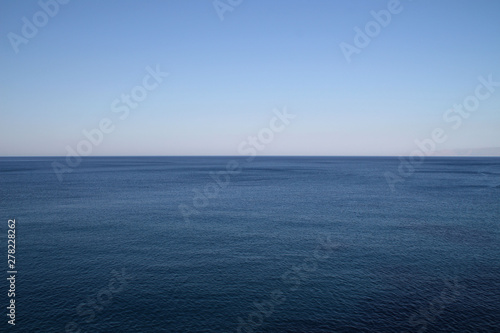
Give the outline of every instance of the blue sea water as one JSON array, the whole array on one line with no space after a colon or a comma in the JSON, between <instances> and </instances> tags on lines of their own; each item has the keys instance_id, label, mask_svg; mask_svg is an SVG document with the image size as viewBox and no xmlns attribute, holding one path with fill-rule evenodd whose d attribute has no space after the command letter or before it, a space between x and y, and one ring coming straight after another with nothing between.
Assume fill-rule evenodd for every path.
<instances>
[{"instance_id":1,"label":"blue sea water","mask_svg":"<svg viewBox=\"0 0 500 333\"><path fill-rule=\"evenodd\" d=\"M250 162L241 157L88 157L59 180L53 169L53 161L66 165L65 158L5 158L0 158L0 235L5 261L3 272L7 278L7 220L16 218L16 326L7 325L8 284L4 278L0 288L2 307L0 330L16 332L419 332L500 332L500 158L428 158L411 171L398 172L401 160L389 157L259 157ZM400 178L391 190L385 175L388 171Z\"/></svg>"}]
</instances>

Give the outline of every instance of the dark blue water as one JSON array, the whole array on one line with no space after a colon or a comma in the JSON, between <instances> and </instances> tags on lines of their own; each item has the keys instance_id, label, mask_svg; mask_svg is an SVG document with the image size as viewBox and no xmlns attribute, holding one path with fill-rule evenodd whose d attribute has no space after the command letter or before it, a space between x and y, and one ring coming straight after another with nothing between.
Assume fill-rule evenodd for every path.
<instances>
[{"instance_id":1,"label":"dark blue water","mask_svg":"<svg viewBox=\"0 0 500 333\"><path fill-rule=\"evenodd\" d=\"M16 326L7 325L7 281L1 284L2 320L0 330L18 332L500 332L500 158L428 158L411 173L397 173L401 162L396 158L265 157L249 162L240 157L95 157L87 158L59 181L51 164L55 160L65 165L65 158L0 158L0 233L5 261L2 272L7 278L7 220L16 218ZM384 175L387 171L401 177L392 191Z\"/></svg>"}]
</instances>

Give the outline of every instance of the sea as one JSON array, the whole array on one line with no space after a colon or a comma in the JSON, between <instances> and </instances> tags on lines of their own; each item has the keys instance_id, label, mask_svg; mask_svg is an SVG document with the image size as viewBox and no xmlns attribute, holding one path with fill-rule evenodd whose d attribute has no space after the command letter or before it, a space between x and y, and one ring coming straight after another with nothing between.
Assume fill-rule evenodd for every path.
<instances>
[{"instance_id":1,"label":"sea","mask_svg":"<svg viewBox=\"0 0 500 333\"><path fill-rule=\"evenodd\" d=\"M0 332L247 332L286 332L290 333L353 332L500 332L500 158L488 157L294 157L193 156L189 157L88 157L68 159L64 157L0 157L0 231L2 262ZM7 252L9 239L15 239L15 253ZM14 321L9 306L15 300ZM12 267L8 259L16 259Z\"/></svg>"}]
</instances>

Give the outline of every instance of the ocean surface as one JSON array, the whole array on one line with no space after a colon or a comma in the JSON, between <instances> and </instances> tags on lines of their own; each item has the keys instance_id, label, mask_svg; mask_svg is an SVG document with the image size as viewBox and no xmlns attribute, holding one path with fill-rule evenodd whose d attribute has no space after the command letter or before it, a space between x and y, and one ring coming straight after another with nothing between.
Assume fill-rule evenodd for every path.
<instances>
[{"instance_id":1,"label":"ocean surface","mask_svg":"<svg viewBox=\"0 0 500 333\"><path fill-rule=\"evenodd\" d=\"M250 162L245 157L90 157L68 163L64 157L0 158L0 237L4 254L0 332L281 332L298 333L341 332L500 332L500 158L427 158L419 166L390 157L258 157ZM16 219L16 326L8 325L7 223L8 219Z\"/></svg>"}]
</instances>

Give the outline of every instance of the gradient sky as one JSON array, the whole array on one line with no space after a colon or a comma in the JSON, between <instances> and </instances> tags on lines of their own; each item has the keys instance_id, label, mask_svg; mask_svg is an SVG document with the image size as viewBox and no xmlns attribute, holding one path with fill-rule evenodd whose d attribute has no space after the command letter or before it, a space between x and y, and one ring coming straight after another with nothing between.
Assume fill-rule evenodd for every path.
<instances>
[{"instance_id":1,"label":"gradient sky","mask_svg":"<svg viewBox=\"0 0 500 333\"><path fill-rule=\"evenodd\" d=\"M81 130L96 128L103 117L112 119L116 130L104 136L102 143L94 147L91 155L237 155L239 144L268 125L275 108L286 108L297 117L260 154L268 155L406 155L416 148L414 141L429 138L434 128L443 128L449 138L436 149L464 149L500 146L500 85L457 130L443 120L443 114L455 104L474 94L479 75L500 82L500 1L428 0L401 0L401 9L369 44L347 62L339 46L342 42L354 44L355 26L362 28L373 18L369 12L387 9L388 1L244 0L220 19L211 0L131 1L73 0L66 4L25 44L20 44L16 54L7 35L12 32L22 37L23 16L33 23L33 17L41 8L37 1L0 1L0 85L0 155L66 155L66 146L75 147L84 137ZM147 66L157 66L170 75L122 121L111 110L111 102L142 82Z\"/></svg>"}]
</instances>

